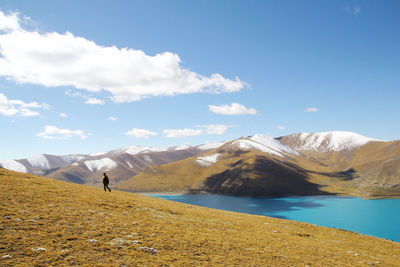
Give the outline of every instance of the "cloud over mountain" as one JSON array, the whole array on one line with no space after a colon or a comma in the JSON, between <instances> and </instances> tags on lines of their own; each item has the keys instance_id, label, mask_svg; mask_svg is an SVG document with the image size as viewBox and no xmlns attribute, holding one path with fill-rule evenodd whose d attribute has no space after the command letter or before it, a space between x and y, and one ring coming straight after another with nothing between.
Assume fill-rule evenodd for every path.
<instances>
[{"instance_id":1,"label":"cloud over mountain","mask_svg":"<svg viewBox=\"0 0 400 267\"><path fill-rule=\"evenodd\" d=\"M207 133L207 134L212 135L221 135L225 133L229 128L234 127L230 125L216 124L211 124L209 125L204 125L200 127L204 127Z\"/></svg>"},{"instance_id":2,"label":"cloud over mountain","mask_svg":"<svg viewBox=\"0 0 400 267\"><path fill-rule=\"evenodd\" d=\"M209 110L214 113L218 114L227 115L247 115L245 114L253 115L257 114L257 110L253 108L248 108L238 103L233 103L230 105L218 105L220 106L213 105L209 105Z\"/></svg>"},{"instance_id":3,"label":"cloud over mountain","mask_svg":"<svg viewBox=\"0 0 400 267\"><path fill-rule=\"evenodd\" d=\"M45 139L69 139L74 137L78 137L82 139L86 139L87 138L87 134L83 131L81 130L77 130L63 129L53 126L46 125L44 131L38 133L37 136L42 138Z\"/></svg>"},{"instance_id":4,"label":"cloud over mountain","mask_svg":"<svg viewBox=\"0 0 400 267\"><path fill-rule=\"evenodd\" d=\"M134 138L143 138L147 139L151 136L157 135L157 133L144 129L133 128L133 129L125 133L125 134Z\"/></svg>"},{"instance_id":5,"label":"cloud over mountain","mask_svg":"<svg viewBox=\"0 0 400 267\"><path fill-rule=\"evenodd\" d=\"M92 41L68 32L62 34L55 32L42 33L38 31L29 31L21 28L21 20L16 12L8 15L0 11L0 44L1 48L0 67L0 75L20 83L27 83L43 85L48 87L71 86L93 92L107 91L112 95L111 99L115 102L129 102L155 96L169 96L205 92L214 94L239 91L247 85L237 77L233 81L215 72L209 78L181 66L181 59L177 54L170 52L164 52L151 56L142 51L129 48L118 48L114 46L101 46Z\"/></svg>"},{"instance_id":6,"label":"cloud over mountain","mask_svg":"<svg viewBox=\"0 0 400 267\"><path fill-rule=\"evenodd\" d=\"M195 136L203 135L204 133L205 132L201 129L194 129L186 128L184 129L166 129L163 131L167 138L179 138Z\"/></svg>"}]
</instances>

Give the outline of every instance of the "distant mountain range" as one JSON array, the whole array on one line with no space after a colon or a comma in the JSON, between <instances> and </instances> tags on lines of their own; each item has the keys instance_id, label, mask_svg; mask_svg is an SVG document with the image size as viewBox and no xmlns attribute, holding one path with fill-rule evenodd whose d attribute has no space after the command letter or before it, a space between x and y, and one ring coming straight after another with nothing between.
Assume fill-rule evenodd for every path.
<instances>
[{"instance_id":1,"label":"distant mountain range","mask_svg":"<svg viewBox=\"0 0 400 267\"><path fill-rule=\"evenodd\" d=\"M277 138L273 138L263 135L256 135L242 138L228 142L217 148L204 154L161 166L154 166L136 176L117 185L119 189L131 191L150 191L168 192L181 191L191 193L211 193L242 196L264 196L273 197L293 195L314 195L331 194L352 195L364 197L400 197L400 141L387 142L365 137L356 133L335 131L319 133L300 133Z\"/></svg>"},{"instance_id":2,"label":"distant mountain range","mask_svg":"<svg viewBox=\"0 0 400 267\"><path fill-rule=\"evenodd\" d=\"M219 147L223 143L216 143L214 144L206 144L194 147L185 145L168 148L154 147L132 146L126 147L105 152L100 152L88 154L78 154L58 156L56 155L43 154L25 159L0 161L0 167L16 171L34 174L71 182L90 185L97 185L101 184L102 173L107 172L112 179L113 184L125 180L143 171L151 166L160 165L184 159L190 157L198 155Z\"/></svg>"},{"instance_id":3,"label":"distant mountain range","mask_svg":"<svg viewBox=\"0 0 400 267\"><path fill-rule=\"evenodd\" d=\"M400 197L400 141L382 141L350 132L334 131L318 133L298 133L277 138L259 134L226 142L192 147L187 145L169 148L152 148L135 146L87 155L69 155L65 156L43 155L21 160L0 161L0 166L13 170L32 173L82 184L100 185L102 172L108 171L115 187L122 190L138 192L168 192L211 193L242 196L272 196L337 194L354 195L364 197Z\"/></svg>"}]
</instances>

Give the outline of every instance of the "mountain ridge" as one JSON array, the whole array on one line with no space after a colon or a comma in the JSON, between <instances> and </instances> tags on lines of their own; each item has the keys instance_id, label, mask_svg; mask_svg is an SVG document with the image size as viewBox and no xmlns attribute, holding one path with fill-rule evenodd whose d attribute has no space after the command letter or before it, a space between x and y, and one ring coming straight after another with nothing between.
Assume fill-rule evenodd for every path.
<instances>
[{"instance_id":1,"label":"mountain ridge","mask_svg":"<svg viewBox=\"0 0 400 267\"><path fill-rule=\"evenodd\" d=\"M396 164L400 163L400 148L395 141L383 141L363 136L353 132L335 131L312 133L297 133L275 138L262 134L258 134L224 142L194 146L184 145L167 148L157 147L129 146L104 152L58 156L44 154L16 161L0 161L0 165L6 168L10 166L28 172L66 181L96 186L100 186L102 172L108 172L112 178L112 183L122 190L139 191L178 191L206 193L216 193L249 196L267 196L317 194L342 194L383 197L400 195L397 189L400 183L400 171ZM183 178L184 175L192 178Z\"/></svg>"},{"instance_id":2,"label":"mountain ridge","mask_svg":"<svg viewBox=\"0 0 400 267\"><path fill-rule=\"evenodd\" d=\"M160 166L154 166L136 176L117 185L121 190L136 191L181 191L187 193L211 193L242 196L265 197L274 197L296 195L334 194L359 196L367 198L386 197L400 197L400 146L400 141L380 141L353 133L343 132L326 132L316 134L316 136L326 136L325 140L318 139L312 147L307 142L305 149L296 150L297 145L305 140L305 135L289 136L286 140L282 137L273 139L269 137L258 135L240 138L226 143L222 146L199 157L194 157ZM196 175L196 179L187 179L190 174ZM205 164L203 159L209 159ZM293 140L295 136L299 140Z\"/></svg>"},{"instance_id":3,"label":"mountain ridge","mask_svg":"<svg viewBox=\"0 0 400 267\"><path fill-rule=\"evenodd\" d=\"M203 153L218 146L223 143L212 143L194 146L183 145L166 148L138 146L128 146L103 152L98 152L87 154L54 155L48 154L41 154L25 159L0 161L0 167L16 171L45 176L56 179L92 185L98 185L102 183L99 177L104 172L111 172L115 182L128 178L142 171L150 166L164 164Z\"/></svg>"},{"instance_id":4,"label":"mountain ridge","mask_svg":"<svg viewBox=\"0 0 400 267\"><path fill-rule=\"evenodd\" d=\"M357 133L346 131L329 131L327 132L307 133L303 132L297 133L290 135L280 137L280 139L283 143L290 144L290 146L299 151L313 151L317 150L320 152L326 152L348 150L353 150L366 144L369 142L375 141L384 142L374 138L365 137Z\"/></svg>"}]
</instances>

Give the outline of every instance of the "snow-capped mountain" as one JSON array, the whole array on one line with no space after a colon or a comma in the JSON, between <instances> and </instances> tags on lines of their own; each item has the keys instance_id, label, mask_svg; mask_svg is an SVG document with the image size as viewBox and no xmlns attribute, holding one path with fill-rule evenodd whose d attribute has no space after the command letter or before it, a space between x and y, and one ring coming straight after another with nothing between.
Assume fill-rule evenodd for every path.
<instances>
[{"instance_id":1,"label":"snow-capped mountain","mask_svg":"<svg viewBox=\"0 0 400 267\"><path fill-rule=\"evenodd\" d=\"M169 148L157 147L130 146L103 152L97 152L85 155L79 154L60 156L44 154L25 159L0 161L0 166L13 170L37 174L57 179L91 185L100 185L102 172L107 172L111 178L112 185L128 191L175 191L185 190L201 192L257 196L295 194L317 194L332 193L328 187L340 181L339 187L343 187L343 181L349 181L349 187L362 186L370 186L373 192L381 190L380 184L388 188L400 188L400 141L388 142L366 137L352 132L332 131L316 133L298 133L277 138L259 134L219 143L209 143L197 146L181 145ZM325 187L329 191L319 190Z\"/></svg>"},{"instance_id":2,"label":"snow-capped mountain","mask_svg":"<svg viewBox=\"0 0 400 267\"><path fill-rule=\"evenodd\" d=\"M376 139L369 138L353 132L335 131L308 134L310 133L298 133L282 137L275 138L261 134L240 138L236 140L228 142L227 146L234 149L259 151L283 158L290 156L300 156L301 152L311 151L321 153L336 151L350 151L360 147L372 141L380 141ZM202 166L210 166L218 161L219 153L200 157L195 161Z\"/></svg>"},{"instance_id":3,"label":"snow-capped mountain","mask_svg":"<svg viewBox=\"0 0 400 267\"><path fill-rule=\"evenodd\" d=\"M107 157L105 158L94 160L89 160L83 161L83 164L91 171L101 170L108 171L118 166L118 164L110 158ZM79 164L77 164L73 166L77 166Z\"/></svg>"},{"instance_id":4,"label":"snow-capped mountain","mask_svg":"<svg viewBox=\"0 0 400 267\"><path fill-rule=\"evenodd\" d=\"M203 153L218 147L224 143L215 143L196 146L182 145L168 148L158 147L131 146L103 152L97 152L89 154L76 154L59 156L55 155L43 154L24 159L0 161L0 167L16 171L35 174L78 183L96 184L100 182L98 176L103 172L110 172L114 180L117 181L130 178L150 166L164 164L180 160Z\"/></svg>"},{"instance_id":5,"label":"snow-capped mountain","mask_svg":"<svg viewBox=\"0 0 400 267\"><path fill-rule=\"evenodd\" d=\"M19 172L27 173L27 168L21 163L19 161L13 160L2 160L4 161L0 161L0 166L6 169L13 170Z\"/></svg>"},{"instance_id":6,"label":"snow-capped mountain","mask_svg":"<svg viewBox=\"0 0 400 267\"><path fill-rule=\"evenodd\" d=\"M256 134L256 135L244 138L242 138L232 142L230 145L232 146L236 146L241 149L250 150L254 149L274 155L278 156L283 157L287 154L298 155L299 153L295 150L283 144L278 140L274 138L264 135L260 134Z\"/></svg>"},{"instance_id":7,"label":"snow-capped mountain","mask_svg":"<svg viewBox=\"0 0 400 267\"><path fill-rule=\"evenodd\" d=\"M353 132L341 131L327 131L329 132L309 133L298 133L278 138L282 144L284 144L298 151L308 151L325 152L342 151L344 150L351 151L360 147L372 141L381 141L376 139L363 136L359 134Z\"/></svg>"},{"instance_id":8,"label":"snow-capped mountain","mask_svg":"<svg viewBox=\"0 0 400 267\"><path fill-rule=\"evenodd\" d=\"M54 155L45 154L41 154L36 156L24 159L16 160L8 160L0 161L0 166L4 167L4 168L16 171L28 173L42 174L42 170L48 170L61 167L62 166L83 160L90 156L84 155L79 155L77 154L60 156Z\"/></svg>"},{"instance_id":9,"label":"snow-capped mountain","mask_svg":"<svg viewBox=\"0 0 400 267\"><path fill-rule=\"evenodd\" d=\"M26 172L39 174L43 171L58 168L67 165L72 164L77 167L80 164L84 164L90 171L104 169L109 170L117 166L115 162L109 157L117 156L122 154L137 155L141 154L141 155L164 152L173 152L189 150L198 150L198 154L208 150L214 149L222 145L224 143L219 143L205 144L197 146L182 145L168 148L158 147L130 146L104 152L98 152L87 154L76 154L57 156L59 155L42 154L25 159L13 160L0 160L0 166L7 169L22 172ZM142 157L148 162L152 162L151 157L149 155ZM126 161L127 166L132 164L128 161Z\"/></svg>"},{"instance_id":10,"label":"snow-capped mountain","mask_svg":"<svg viewBox=\"0 0 400 267\"><path fill-rule=\"evenodd\" d=\"M0 161L0 166L12 170L37 174L42 175L47 175L56 169L67 166L83 166L91 172L98 171L108 171L118 167L122 164L131 169L140 161L145 162L145 165L154 165L171 162L169 159L159 160L152 159L152 155L163 153L171 157L180 151L191 151L187 156L202 154L203 152L215 149L225 144L245 150L257 150L277 156L282 157L286 155L299 155L299 152L309 151L313 151L322 153L327 152L349 150L353 150L362 146L372 141L380 141L373 138L369 138L353 132L335 131L330 132L310 133L298 133L286 136L275 138L260 134L242 138L233 141L214 143L208 143L197 146L182 145L168 148L162 147L129 146L104 152L97 152L89 154L76 154L59 156L55 155L43 154L25 159ZM121 155L142 156L138 159L127 158L118 163L113 158L117 157L121 158ZM173 160L183 159L180 157Z\"/></svg>"},{"instance_id":11,"label":"snow-capped mountain","mask_svg":"<svg viewBox=\"0 0 400 267\"><path fill-rule=\"evenodd\" d=\"M275 138L259 134L230 141L215 149L194 157L164 165L153 166L134 177L115 185L119 189L136 192L168 192L209 193L242 196L266 196L271 197L293 195L313 195L336 194L354 195L365 197L400 196L400 141L381 141L351 132L343 132L336 131L309 134L301 133Z\"/></svg>"}]
</instances>

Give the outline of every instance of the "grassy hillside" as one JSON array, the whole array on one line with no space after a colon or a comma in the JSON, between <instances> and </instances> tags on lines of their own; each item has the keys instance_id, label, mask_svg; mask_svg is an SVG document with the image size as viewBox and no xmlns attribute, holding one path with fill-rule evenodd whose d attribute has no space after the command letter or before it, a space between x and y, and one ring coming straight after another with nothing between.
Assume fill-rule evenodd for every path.
<instances>
[{"instance_id":1,"label":"grassy hillside","mask_svg":"<svg viewBox=\"0 0 400 267\"><path fill-rule=\"evenodd\" d=\"M400 266L400 244L390 241L341 230L320 227L309 224L258 216L222 211L187 205L119 191L105 192L101 189L18 173L0 169L1 190L0 261L1 266L30 265L102 265L106 266L141 265L168 265L185 266L211 265L306 266Z\"/></svg>"}]
</instances>

